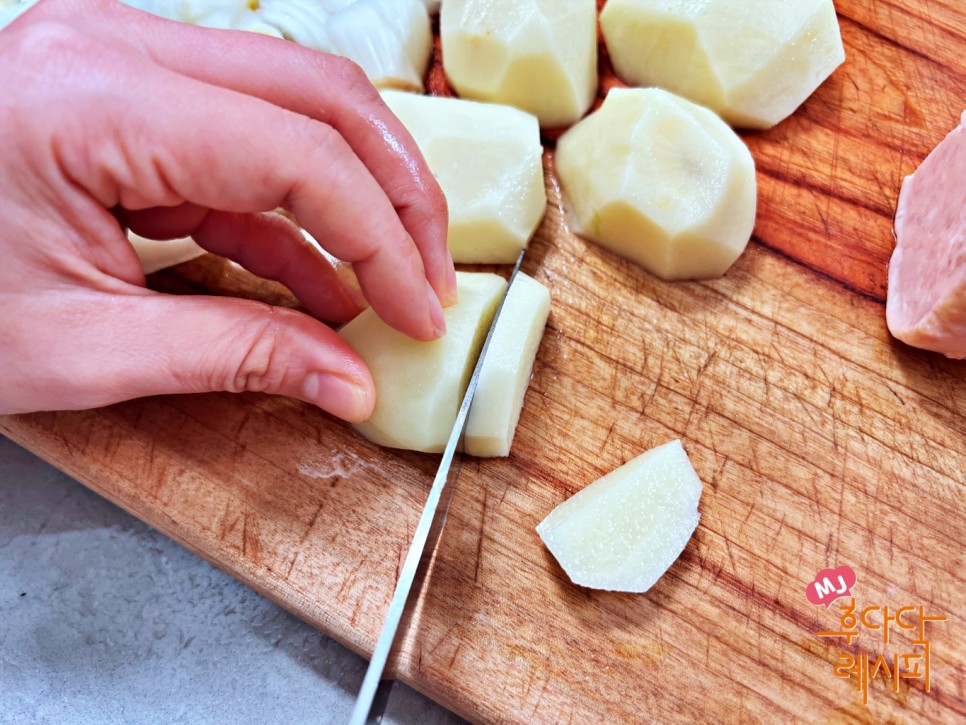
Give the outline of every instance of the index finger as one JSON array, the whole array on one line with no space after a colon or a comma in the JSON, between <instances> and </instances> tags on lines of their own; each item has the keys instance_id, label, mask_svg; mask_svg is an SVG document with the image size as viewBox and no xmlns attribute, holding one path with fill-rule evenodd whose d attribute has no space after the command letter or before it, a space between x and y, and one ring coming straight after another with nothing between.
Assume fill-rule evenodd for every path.
<instances>
[{"instance_id":1,"label":"index finger","mask_svg":"<svg viewBox=\"0 0 966 725\"><path fill-rule=\"evenodd\" d=\"M98 33L108 32L125 42L141 44L156 62L180 74L256 97L331 126L342 136L382 188L421 255L427 279L445 306L456 300L455 272L447 244L448 215L445 197L411 135L389 109L357 65L343 58L311 51L292 42L246 32L220 31L174 23L125 7L112 7L120 22L96 25Z\"/></svg>"}]
</instances>

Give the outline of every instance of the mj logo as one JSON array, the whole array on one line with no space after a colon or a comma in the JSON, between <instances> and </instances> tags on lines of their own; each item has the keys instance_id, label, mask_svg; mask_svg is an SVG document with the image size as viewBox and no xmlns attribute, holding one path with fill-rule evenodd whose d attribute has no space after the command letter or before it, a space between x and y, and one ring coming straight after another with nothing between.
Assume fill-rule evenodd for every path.
<instances>
[{"instance_id":1,"label":"mj logo","mask_svg":"<svg viewBox=\"0 0 966 725\"><path fill-rule=\"evenodd\" d=\"M856 584L857 578L853 569L846 565L832 569L824 569L818 572L813 581L808 584L806 594L808 601L816 605L823 605L827 608L837 599L842 597L851 596L851 590Z\"/></svg>"}]
</instances>

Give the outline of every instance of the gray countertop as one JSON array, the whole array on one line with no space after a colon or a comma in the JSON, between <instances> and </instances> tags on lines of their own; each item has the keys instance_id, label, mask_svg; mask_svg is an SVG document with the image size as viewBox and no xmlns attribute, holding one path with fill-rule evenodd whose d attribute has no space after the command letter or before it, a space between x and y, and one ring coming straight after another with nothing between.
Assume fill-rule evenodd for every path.
<instances>
[{"instance_id":1,"label":"gray countertop","mask_svg":"<svg viewBox=\"0 0 966 725\"><path fill-rule=\"evenodd\" d=\"M0 723L81 723L88 722L187 723L346 722L366 667L364 660L0 435ZM400 723L460 723L458 718L409 688L398 684L390 701L388 721Z\"/></svg>"}]
</instances>

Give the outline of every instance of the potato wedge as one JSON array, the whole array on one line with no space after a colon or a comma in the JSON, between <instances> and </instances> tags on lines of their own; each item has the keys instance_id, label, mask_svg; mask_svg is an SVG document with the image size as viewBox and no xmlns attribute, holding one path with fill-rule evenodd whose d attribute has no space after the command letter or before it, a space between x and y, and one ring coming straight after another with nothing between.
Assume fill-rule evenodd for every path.
<instances>
[{"instance_id":1,"label":"potato wedge","mask_svg":"<svg viewBox=\"0 0 966 725\"><path fill-rule=\"evenodd\" d=\"M678 439L646 452L588 486L556 507L537 527L540 537L574 583L589 588L640 593L649 590L681 554L699 522L698 505L703 486Z\"/></svg>"}]
</instances>

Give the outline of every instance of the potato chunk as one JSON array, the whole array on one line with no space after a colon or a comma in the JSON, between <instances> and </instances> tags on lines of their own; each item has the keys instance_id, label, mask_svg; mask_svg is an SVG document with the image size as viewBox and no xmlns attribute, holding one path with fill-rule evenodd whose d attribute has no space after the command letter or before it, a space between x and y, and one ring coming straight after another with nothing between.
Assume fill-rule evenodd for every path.
<instances>
[{"instance_id":1,"label":"potato chunk","mask_svg":"<svg viewBox=\"0 0 966 725\"><path fill-rule=\"evenodd\" d=\"M464 450L471 455L482 457L508 456L532 372L534 362L550 309L550 292L541 283L521 272L517 274L508 293L486 354L467 422L464 445Z\"/></svg>"},{"instance_id":2,"label":"potato chunk","mask_svg":"<svg viewBox=\"0 0 966 725\"><path fill-rule=\"evenodd\" d=\"M601 28L617 75L633 85L662 87L713 109L732 125L751 128L770 128L791 114L846 59L832 0L701 0L697 2L673 2L669 0L608 0L600 17Z\"/></svg>"},{"instance_id":3,"label":"potato chunk","mask_svg":"<svg viewBox=\"0 0 966 725\"><path fill-rule=\"evenodd\" d=\"M600 109L571 128L557 143L556 167L571 210L575 231L632 260L663 279L691 279L721 276L743 251L753 229L756 211L756 184L753 157L738 136L715 113L660 89L613 89Z\"/></svg>"},{"instance_id":4,"label":"potato chunk","mask_svg":"<svg viewBox=\"0 0 966 725\"><path fill-rule=\"evenodd\" d=\"M369 308L344 326L339 333L360 355L369 367L376 386L376 400L374 412L368 420L355 426L357 431L372 442L385 446L427 452L442 452L452 429L461 401L493 316L506 285L504 278L494 274L458 272L457 279L459 302L445 310L447 332L442 338L429 342L419 342L388 326Z\"/></svg>"},{"instance_id":5,"label":"potato chunk","mask_svg":"<svg viewBox=\"0 0 966 725\"><path fill-rule=\"evenodd\" d=\"M384 91L383 98L413 136L443 190L449 206L448 244L455 263L512 263L531 238L546 209L541 146L537 119L532 115L508 106L447 98L423 96L395 91Z\"/></svg>"},{"instance_id":6,"label":"potato chunk","mask_svg":"<svg viewBox=\"0 0 966 725\"><path fill-rule=\"evenodd\" d=\"M703 486L678 439L646 452L578 492L555 508L537 527L537 532L572 581L578 585L597 589L641 593L652 587L681 554L699 522L698 505Z\"/></svg>"},{"instance_id":7,"label":"potato chunk","mask_svg":"<svg viewBox=\"0 0 966 725\"><path fill-rule=\"evenodd\" d=\"M513 105L536 115L542 127L551 127L573 123L585 113L593 101L597 84L597 22L596 0L448 0L441 8L440 29L445 73L453 88L464 97Z\"/></svg>"}]
</instances>

